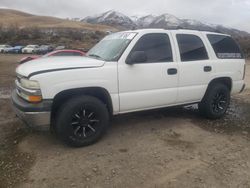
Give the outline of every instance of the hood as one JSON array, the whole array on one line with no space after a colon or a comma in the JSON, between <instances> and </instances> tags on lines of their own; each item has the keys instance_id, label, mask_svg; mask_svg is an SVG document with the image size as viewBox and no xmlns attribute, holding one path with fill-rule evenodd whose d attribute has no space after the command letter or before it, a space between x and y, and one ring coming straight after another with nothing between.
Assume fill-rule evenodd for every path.
<instances>
[{"instance_id":1,"label":"hood","mask_svg":"<svg viewBox=\"0 0 250 188\"><path fill-rule=\"evenodd\" d=\"M29 77L35 73L40 72L51 72L61 70L73 69L82 68L87 68L100 67L104 65L105 61L95 59L86 57L70 57L65 56L63 57L44 57L33 60L25 63L18 66L16 70L16 73L22 76Z\"/></svg>"}]
</instances>

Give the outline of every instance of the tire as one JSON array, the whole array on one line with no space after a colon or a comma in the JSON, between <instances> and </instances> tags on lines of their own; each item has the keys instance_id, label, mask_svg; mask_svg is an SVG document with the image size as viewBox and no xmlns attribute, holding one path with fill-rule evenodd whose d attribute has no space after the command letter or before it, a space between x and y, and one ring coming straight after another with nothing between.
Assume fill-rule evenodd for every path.
<instances>
[{"instance_id":1,"label":"tire","mask_svg":"<svg viewBox=\"0 0 250 188\"><path fill-rule=\"evenodd\" d=\"M106 130L108 126L109 122L109 115L108 111L106 107L100 100L96 98L91 96L87 96L83 95L84 96L78 96L69 100L62 105L58 112L56 116L56 134L68 145L76 147L80 147L90 145L98 141L102 137Z\"/></svg>"},{"instance_id":2,"label":"tire","mask_svg":"<svg viewBox=\"0 0 250 188\"><path fill-rule=\"evenodd\" d=\"M230 103L230 92L229 88L225 85L221 83L216 83L209 87L203 99L198 105L199 110L201 114L207 118L212 119L217 119L222 118L225 114L227 110Z\"/></svg>"}]
</instances>

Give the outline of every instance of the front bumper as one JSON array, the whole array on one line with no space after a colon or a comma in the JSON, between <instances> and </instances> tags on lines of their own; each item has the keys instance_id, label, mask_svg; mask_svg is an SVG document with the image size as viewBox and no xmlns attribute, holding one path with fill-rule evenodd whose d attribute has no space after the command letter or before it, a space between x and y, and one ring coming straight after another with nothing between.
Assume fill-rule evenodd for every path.
<instances>
[{"instance_id":1,"label":"front bumper","mask_svg":"<svg viewBox=\"0 0 250 188\"><path fill-rule=\"evenodd\" d=\"M31 127L38 128L45 128L48 129L51 121L51 112L52 100L46 100L40 103L36 104L29 103L21 98L16 94L16 91L13 91L11 97L13 108L17 116L26 124Z\"/></svg>"}]
</instances>

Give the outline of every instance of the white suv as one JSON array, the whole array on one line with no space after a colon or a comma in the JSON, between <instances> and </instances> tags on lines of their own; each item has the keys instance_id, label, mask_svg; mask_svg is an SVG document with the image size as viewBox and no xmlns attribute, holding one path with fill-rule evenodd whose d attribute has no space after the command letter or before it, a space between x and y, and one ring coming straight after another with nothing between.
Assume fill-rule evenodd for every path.
<instances>
[{"instance_id":1,"label":"white suv","mask_svg":"<svg viewBox=\"0 0 250 188\"><path fill-rule=\"evenodd\" d=\"M20 65L17 69L16 89L12 94L12 99L17 115L28 124L41 126L50 124L61 139L74 146L84 146L95 142L102 136L108 125L110 116L124 113L172 106L198 103L201 114L210 119L220 118L225 114L230 102L230 94L242 92L245 86L244 82L245 62L243 55L239 47L231 37L227 35L216 33L186 30L145 29L121 32L109 35L102 40L87 53L86 57L64 57L42 58Z\"/></svg>"}]
</instances>

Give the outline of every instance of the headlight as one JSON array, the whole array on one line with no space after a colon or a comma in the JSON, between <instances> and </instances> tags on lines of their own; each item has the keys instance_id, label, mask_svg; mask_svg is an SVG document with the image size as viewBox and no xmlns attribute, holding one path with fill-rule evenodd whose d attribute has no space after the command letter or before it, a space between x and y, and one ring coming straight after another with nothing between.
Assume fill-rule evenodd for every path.
<instances>
[{"instance_id":1,"label":"headlight","mask_svg":"<svg viewBox=\"0 0 250 188\"><path fill-rule=\"evenodd\" d=\"M16 90L18 95L29 102L36 103L41 102L42 100L42 96L39 84L38 82L33 80L29 80L25 78L22 78L18 77L21 79L15 81L16 85Z\"/></svg>"},{"instance_id":2,"label":"headlight","mask_svg":"<svg viewBox=\"0 0 250 188\"><path fill-rule=\"evenodd\" d=\"M40 86L38 82L33 80L29 80L25 78L21 78L20 81L21 86L28 89L36 89L36 90L40 89Z\"/></svg>"}]
</instances>

